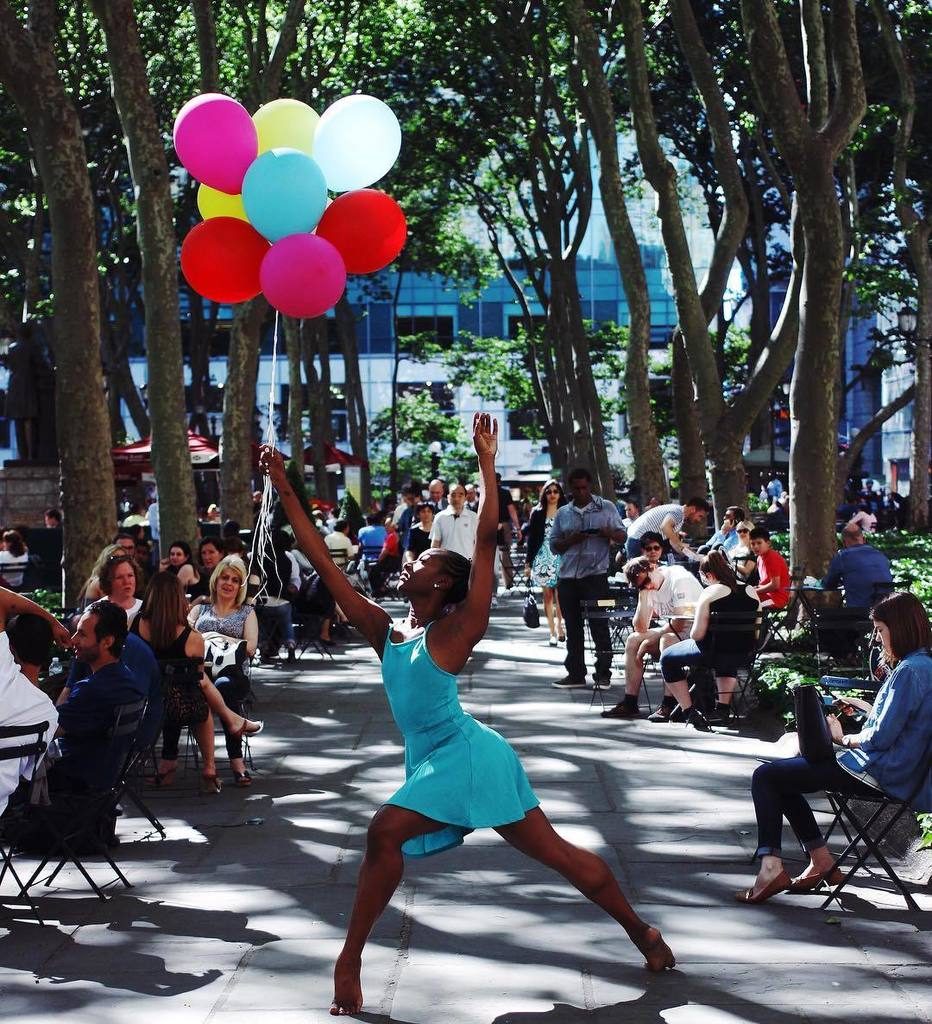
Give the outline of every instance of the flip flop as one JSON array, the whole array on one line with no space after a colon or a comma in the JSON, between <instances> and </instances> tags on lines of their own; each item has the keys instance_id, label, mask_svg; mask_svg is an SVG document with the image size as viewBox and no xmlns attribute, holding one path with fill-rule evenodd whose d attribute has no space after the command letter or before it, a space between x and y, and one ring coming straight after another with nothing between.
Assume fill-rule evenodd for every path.
<instances>
[{"instance_id":1,"label":"flip flop","mask_svg":"<svg viewBox=\"0 0 932 1024\"><path fill-rule=\"evenodd\" d=\"M789 889L792 880L786 871L782 870L767 886L755 895L753 891L753 887L735 894L735 898L738 902L748 904L762 904L774 896Z\"/></svg>"},{"instance_id":2,"label":"flip flop","mask_svg":"<svg viewBox=\"0 0 932 1024\"><path fill-rule=\"evenodd\" d=\"M804 878L800 876L793 878L787 890L788 892L797 894L810 892L816 890L824 882L831 886L839 884L846 877L841 870L836 868L828 875L821 873Z\"/></svg>"}]
</instances>

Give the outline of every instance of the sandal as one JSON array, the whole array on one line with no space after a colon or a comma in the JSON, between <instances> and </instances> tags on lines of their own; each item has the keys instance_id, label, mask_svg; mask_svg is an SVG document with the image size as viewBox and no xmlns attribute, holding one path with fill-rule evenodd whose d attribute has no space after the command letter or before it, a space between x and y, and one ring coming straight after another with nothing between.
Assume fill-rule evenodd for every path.
<instances>
[{"instance_id":1,"label":"sandal","mask_svg":"<svg viewBox=\"0 0 932 1024\"><path fill-rule=\"evenodd\" d=\"M233 734L239 738L246 736L255 736L262 732L264 728L264 721L254 721L244 718L242 726ZM251 726L254 728L249 728Z\"/></svg>"},{"instance_id":2,"label":"sandal","mask_svg":"<svg viewBox=\"0 0 932 1024\"><path fill-rule=\"evenodd\" d=\"M234 772L234 785L240 788L246 788L252 785L252 778L248 771L245 770L241 772Z\"/></svg>"},{"instance_id":3,"label":"sandal","mask_svg":"<svg viewBox=\"0 0 932 1024\"><path fill-rule=\"evenodd\" d=\"M164 772L158 772L152 775L143 776L145 785L157 788L162 787L169 787L173 785L177 769L170 769Z\"/></svg>"},{"instance_id":4,"label":"sandal","mask_svg":"<svg viewBox=\"0 0 932 1024\"><path fill-rule=\"evenodd\" d=\"M211 795L218 794L222 788L221 782L215 771L213 774L201 774L200 793L206 795Z\"/></svg>"}]
</instances>

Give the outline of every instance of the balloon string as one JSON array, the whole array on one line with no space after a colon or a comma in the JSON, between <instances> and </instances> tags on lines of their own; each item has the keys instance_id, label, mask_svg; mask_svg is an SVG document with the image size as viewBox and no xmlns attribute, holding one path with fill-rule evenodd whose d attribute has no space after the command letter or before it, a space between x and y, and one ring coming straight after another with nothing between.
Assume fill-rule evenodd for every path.
<instances>
[{"instance_id":1,"label":"balloon string","mask_svg":"<svg viewBox=\"0 0 932 1024\"><path fill-rule=\"evenodd\" d=\"M284 590L284 584L278 572L278 566L272 538L272 521L274 492L269 476L264 476L262 495L253 535L249 564L250 580L258 583L259 587L253 596L253 601L268 594L268 579L263 569L267 551L271 556L268 560L274 568L281 590ZM272 354L268 408L268 420L265 439L265 443L275 451L278 447L278 437L275 422L275 395L278 360L278 348L280 325L279 314L276 310L274 322Z\"/></svg>"}]
</instances>

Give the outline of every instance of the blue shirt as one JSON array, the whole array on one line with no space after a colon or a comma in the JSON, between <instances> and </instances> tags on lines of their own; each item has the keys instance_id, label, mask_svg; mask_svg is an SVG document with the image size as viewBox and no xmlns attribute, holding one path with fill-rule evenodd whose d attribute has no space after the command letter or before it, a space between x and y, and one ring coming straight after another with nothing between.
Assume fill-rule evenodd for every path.
<instances>
[{"instance_id":1,"label":"blue shirt","mask_svg":"<svg viewBox=\"0 0 932 1024\"><path fill-rule=\"evenodd\" d=\"M714 534L707 543L710 549L718 544L726 551L731 551L740 545L740 538L735 528L726 534L720 528Z\"/></svg>"},{"instance_id":2,"label":"blue shirt","mask_svg":"<svg viewBox=\"0 0 932 1024\"><path fill-rule=\"evenodd\" d=\"M867 774L890 796L904 799L908 797L924 772L925 778L915 802L916 811L932 811L932 780L926 763L932 746L932 658L927 651L916 651L905 657L879 689L872 709L861 731L851 738L860 746L837 754L838 763L846 770L855 775Z\"/></svg>"},{"instance_id":3,"label":"blue shirt","mask_svg":"<svg viewBox=\"0 0 932 1024\"><path fill-rule=\"evenodd\" d=\"M613 530L623 530L621 516L613 503L593 495L586 507L580 508L571 502L559 508L555 514L549 540L552 551L554 542L571 533L608 526ZM559 575L561 579L579 578L608 573L610 541L602 535L585 536L583 541L563 551Z\"/></svg>"},{"instance_id":4,"label":"blue shirt","mask_svg":"<svg viewBox=\"0 0 932 1024\"><path fill-rule=\"evenodd\" d=\"M114 750L106 734L113 722L114 709L119 705L137 702L148 695L149 680L140 681L118 661L103 667L86 678L77 680L71 688L68 698L58 709L60 726L63 732L60 741L63 758L60 764L61 771L94 789L105 789L113 784L131 738L127 738L126 749Z\"/></svg>"},{"instance_id":5,"label":"blue shirt","mask_svg":"<svg viewBox=\"0 0 932 1024\"><path fill-rule=\"evenodd\" d=\"M845 589L845 605L852 607L870 607L872 603L873 587L875 583L892 583L892 578L889 559L881 552L868 544L861 544L839 550L830 563L827 574L822 581L822 587L835 590L842 582Z\"/></svg>"},{"instance_id":6,"label":"blue shirt","mask_svg":"<svg viewBox=\"0 0 932 1024\"><path fill-rule=\"evenodd\" d=\"M367 525L359 530L358 536L362 550L363 555L368 559L374 560L378 558L386 538L387 532L383 525Z\"/></svg>"}]
</instances>

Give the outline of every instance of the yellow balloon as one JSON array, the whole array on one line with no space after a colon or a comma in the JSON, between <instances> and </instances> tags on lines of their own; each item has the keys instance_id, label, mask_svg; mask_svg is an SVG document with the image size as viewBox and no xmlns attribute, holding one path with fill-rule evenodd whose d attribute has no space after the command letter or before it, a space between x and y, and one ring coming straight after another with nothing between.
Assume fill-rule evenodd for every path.
<instances>
[{"instance_id":1,"label":"yellow balloon","mask_svg":"<svg viewBox=\"0 0 932 1024\"><path fill-rule=\"evenodd\" d=\"M320 117L309 105L297 100L282 97L260 107L252 117L258 133L258 150L260 154L273 148L293 148L312 156L314 134Z\"/></svg>"},{"instance_id":2,"label":"yellow balloon","mask_svg":"<svg viewBox=\"0 0 932 1024\"><path fill-rule=\"evenodd\" d=\"M205 220L218 217L232 217L248 222L241 195L231 195L202 184L198 187L197 198L197 203L199 211Z\"/></svg>"}]
</instances>

